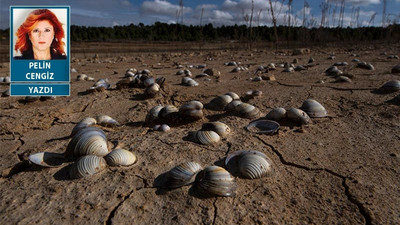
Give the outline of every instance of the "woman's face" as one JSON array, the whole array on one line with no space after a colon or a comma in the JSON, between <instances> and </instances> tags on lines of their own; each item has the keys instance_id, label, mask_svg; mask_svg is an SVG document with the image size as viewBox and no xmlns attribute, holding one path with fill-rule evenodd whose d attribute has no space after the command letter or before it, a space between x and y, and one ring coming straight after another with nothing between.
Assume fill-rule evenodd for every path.
<instances>
[{"instance_id":1,"label":"woman's face","mask_svg":"<svg viewBox=\"0 0 400 225\"><path fill-rule=\"evenodd\" d=\"M47 20L43 20L38 22L37 23L29 33L29 37L31 41L34 50L43 51L49 49L51 45L54 38L54 29L52 25Z\"/></svg>"}]
</instances>

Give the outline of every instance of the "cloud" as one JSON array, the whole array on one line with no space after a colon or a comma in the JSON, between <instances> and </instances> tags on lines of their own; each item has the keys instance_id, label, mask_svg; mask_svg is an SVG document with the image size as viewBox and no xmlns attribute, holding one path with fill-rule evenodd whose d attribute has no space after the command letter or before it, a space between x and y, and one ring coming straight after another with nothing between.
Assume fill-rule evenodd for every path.
<instances>
[{"instance_id":1,"label":"cloud","mask_svg":"<svg viewBox=\"0 0 400 225\"><path fill-rule=\"evenodd\" d=\"M379 0L347 0L346 3L347 6L350 2L350 4L361 5L379 4L382 2ZM336 2L340 4L342 0L334 0L332 1Z\"/></svg>"},{"instance_id":2,"label":"cloud","mask_svg":"<svg viewBox=\"0 0 400 225\"><path fill-rule=\"evenodd\" d=\"M141 6L140 12L144 15L149 15L153 14L158 15L164 15L174 17L176 17L177 13L180 9L180 5L175 5L167 1L161 0L155 0L153 1L144 1ZM183 7L183 13L186 14L192 11L193 10L189 7Z\"/></svg>"}]
</instances>

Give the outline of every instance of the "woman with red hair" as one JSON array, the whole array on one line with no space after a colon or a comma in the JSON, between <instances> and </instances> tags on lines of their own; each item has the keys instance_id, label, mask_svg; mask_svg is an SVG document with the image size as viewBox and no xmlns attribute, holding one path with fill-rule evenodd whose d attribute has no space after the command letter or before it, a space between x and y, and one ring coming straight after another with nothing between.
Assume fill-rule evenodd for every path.
<instances>
[{"instance_id":1,"label":"woman with red hair","mask_svg":"<svg viewBox=\"0 0 400 225\"><path fill-rule=\"evenodd\" d=\"M15 46L15 50L20 52L23 56L17 56L13 59L28 59L41 60L62 59L66 59L66 55L64 49L64 43L62 40L65 34L62 25L54 13L47 9L37 9L30 13L24 22L19 28L16 33L17 39Z\"/></svg>"}]
</instances>

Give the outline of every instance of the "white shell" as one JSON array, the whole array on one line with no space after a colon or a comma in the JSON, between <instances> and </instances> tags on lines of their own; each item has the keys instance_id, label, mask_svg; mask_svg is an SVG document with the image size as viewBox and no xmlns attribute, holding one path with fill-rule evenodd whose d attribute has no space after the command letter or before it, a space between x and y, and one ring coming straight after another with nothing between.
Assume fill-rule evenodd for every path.
<instances>
[{"instance_id":1,"label":"white shell","mask_svg":"<svg viewBox=\"0 0 400 225\"><path fill-rule=\"evenodd\" d=\"M159 113L163 107L164 106L158 105L150 109L150 110L146 116L145 122L150 122L154 120L158 119Z\"/></svg>"},{"instance_id":2,"label":"white shell","mask_svg":"<svg viewBox=\"0 0 400 225\"><path fill-rule=\"evenodd\" d=\"M250 123L245 127L248 131L253 132L260 134L264 134L271 135L278 131L279 127L280 127L279 123L276 122L271 120L255 120L257 121L253 121Z\"/></svg>"},{"instance_id":3,"label":"white shell","mask_svg":"<svg viewBox=\"0 0 400 225\"><path fill-rule=\"evenodd\" d=\"M160 86L157 83L153 83L149 85L145 90L144 94L148 97L154 97L158 94L160 90Z\"/></svg>"},{"instance_id":4,"label":"white shell","mask_svg":"<svg viewBox=\"0 0 400 225\"><path fill-rule=\"evenodd\" d=\"M98 115L96 118L98 124L102 126L111 127L119 125L119 123L114 119L107 115Z\"/></svg>"},{"instance_id":5,"label":"white shell","mask_svg":"<svg viewBox=\"0 0 400 225\"><path fill-rule=\"evenodd\" d=\"M134 153L131 152L124 149L116 149L112 151L104 157L108 165L113 166L127 166L131 165L135 163L137 159Z\"/></svg>"},{"instance_id":6,"label":"white shell","mask_svg":"<svg viewBox=\"0 0 400 225\"><path fill-rule=\"evenodd\" d=\"M308 114L310 118L317 118L326 117L327 115L327 111L320 103L313 99L309 99L305 100L300 108L302 110Z\"/></svg>"},{"instance_id":7,"label":"white shell","mask_svg":"<svg viewBox=\"0 0 400 225\"><path fill-rule=\"evenodd\" d=\"M220 141L220 137L216 132L212 131L204 131L200 130L200 131L195 132L195 138L197 142L201 144L206 145L214 144Z\"/></svg>"},{"instance_id":8,"label":"white shell","mask_svg":"<svg viewBox=\"0 0 400 225\"><path fill-rule=\"evenodd\" d=\"M201 130L204 130L202 131L208 130L216 132L219 136L224 137L228 135L231 132L229 126L221 122L211 122L207 123L204 123L202 126Z\"/></svg>"},{"instance_id":9,"label":"white shell","mask_svg":"<svg viewBox=\"0 0 400 225\"><path fill-rule=\"evenodd\" d=\"M105 169L107 164L104 158L93 155L88 155L80 158L71 166L70 173L70 178L74 179L89 176L99 172Z\"/></svg>"},{"instance_id":10,"label":"white shell","mask_svg":"<svg viewBox=\"0 0 400 225\"><path fill-rule=\"evenodd\" d=\"M280 120L285 118L286 116L286 111L285 109L280 107L281 108L276 108L271 110L266 116L266 118L272 120L276 121L280 121Z\"/></svg>"},{"instance_id":11,"label":"white shell","mask_svg":"<svg viewBox=\"0 0 400 225\"><path fill-rule=\"evenodd\" d=\"M167 176L166 187L169 188L177 188L183 186L188 185L194 182L196 177L197 173L202 170L202 169L201 165L195 162L186 162L180 164L169 171Z\"/></svg>"},{"instance_id":12,"label":"white shell","mask_svg":"<svg viewBox=\"0 0 400 225\"><path fill-rule=\"evenodd\" d=\"M300 109L294 108L290 108L289 110L288 108L286 115L287 113L287 118L296 123L303 124L307 124L311 122L311 120L307 113L306 113Z\"/></svg>"},{"instance_id":13,"label":"white shell","mask_svg":"<svg viewBox=\"0 0 400 225\"><path fill-rule=\"evenodd\" d=\"M227 171L223 168L218 166L209 166L202 171L197 174L196 179L196 186L202 193L214 195L227 197L235 195L235 191L238 185L235 182L235 178Z\"/></svg>"},{"instance_id":14,"label":"white shell","mask_svg":"<svg viewBox=\"0 0 400 225\"><path fill-rule=\"evenodd\" d=\"M91 117L85 117L85 118L81 120L78 124L75 125L72 131L70 136L72 137L73 136L80 130L82 129L90 126L96 124L97 120Z\"/></svg>"},{"instance_id":15,"label":"white shell","mask_svg":"<svg viewBox=\"0 0 400 225\"><path fill-rule=\"evenodd\" d=\"M243 177L251 179L257 179L271 174L273 171L272 164L273 166L272 160L267 157L264 153L258 151L250 150L240 150L230 154L226 157L225 164L228 169L228 171L237 176Z\"/></svg>"},{"instance_id":16,"label":"white shell","mask_svg":"<svg viewBox=\"0 0 400 225\"><path fill-rule=\"evenodd\" d=\"M189 77L183 77L181 83L182 85L189 86L198 86L199 84L198 82Z\"/></svg>"},{"instance_id":17,"label":"white shell","mask_svg":"<svg viewBox=\"0 0 400 225\"><path fill-rule=\"evenodd\" d=\"M44 167L58 167L62 165L66 160L63 154L58 153L44 152L40 152L31 155L28 157L29 161L37 165Z\"/></svg>"},{"instance_id":18,"label":"white shell","mask_svg":"<svg viewBox=\"0 0 400 225\"><path fill-rule=\"evenodd\" d=\"M201 102L197 101L191 101L187 103L186 103L180 107L179 112L182 116L188 117L194 119L200 119L203 117L203 113L202 108L203 110L203 105Z\"/></svg>"},{"instance_id":19,"label":"white shell","mask_svg":"<svg viewBox=\"0 0 400 225\"><path fill-rule=\"evenodd\" d=\"M223 111L228 104L233 100L231 96L224 94L226 95L221 95L216 97L209 102L206 106L206 108L213 110L219 111Z\"/></svg>"},{"instance_id":20,"label":"white shell","mask_svg":"<svg viewBox=\"0 0 400 225\"><path fill-rule=\"evenodd\" d=\"M226 105L225 109L223 110L230 112L236 111L235 110L236 106L243 103L242 101L238 100L234 100L232 101Z\"/></svg>"},{"instance_id":21,"label":"white shell","mask_svg":"<svg viewBox=\"0 0 400 225\"><path fill-rule=\"evenodd\" d=\"M237 105L235 108L235 110L240 117L252 119L253 118L255 118L259 116L260 112L258 108L252 105L245 103L244 103Z\"/></svg>"},{"instance_id":22,"label":"white shell","mask_svg":"<svg viewBox=\"0 0 400 225\"><path fill-rule=\"evenodd\" d=\"M104 156L108 154L107 141L105 133L100 129L93 127L88 127L80 130L73 136L66 149L65 156L70 157L76 157L86 155L91 155Z\"/></svg>"},{"instance_id":23,"label":"white shell","mask_svg":"<svg viewBox=\"0 0 400 225\"><path fill-rule=\"evenodd\" d=\"M240 100L240 99L239 95L233 92L229 92L227 93L223 94L226 95L227 95L231 97L233 101L234 100Z\"/></svg>"}]
</instances>

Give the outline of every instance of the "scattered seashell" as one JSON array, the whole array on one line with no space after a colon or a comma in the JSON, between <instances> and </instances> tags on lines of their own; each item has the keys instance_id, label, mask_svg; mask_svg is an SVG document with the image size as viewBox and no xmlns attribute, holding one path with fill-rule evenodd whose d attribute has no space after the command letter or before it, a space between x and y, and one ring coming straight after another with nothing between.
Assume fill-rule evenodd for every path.
<instances>
[{"instance_id":1,"label":"scattered seashell","mask_svg":"<svg viewBox=\"0 0 400 225\"><path fill-rule=\"evenodd\" d=\"M245 118L253 119L259 116L260 112L258 108L252 105L245 103L244 103L237 105L235 108L236 114L237 112L238 116Z\"/></svg>"},{"instance_id":2,"label":"scattered seashell","mask_svg":"<svg viewBox=\"0 0 400 225\"><path fill-rule=\"evenodd\" d=\"M382 85L379 89L380 92L385 93L390 93L395 92L400 90L400 81L398 80L392 80L390 81L389 81Z\"/></svg>"},{"instance_id":3,"label":"scattered seashell","mask_svg":"<svg viewBox=\"0 0 400 225\"><path fill-rule=\"evenodd\" d=\"M151 85L155 83L155 81L154 77L149 77L145 79L144 78L143 84L145 87L149 87Z\"/></svg>"},{"instance_id":4,"label":"scattered seashell","mask_svg":"<svg viewBox=\"0 0 400 225\"><path fill-rule=\"evenodd\" d=\"M269 63L267 66L268 69L271 70L276 70L276 67L274 63Z\"/></svg>"},{"instance_id":5,"label":"scattered seashell","mask_svg":"<svg viewBox=\"0 0 400 225\"><path fill-rule=\"evenodd\" d=\"M391 73L400 73L400 64L399 64L395 66L394 66L391 71Z\"/></svg>"},{"instance_id":6,"label":"scattered seashell","mask_svg":"<svg viewBox=\"0 0 400 225\"><path fill-rule=\"evenodd\" d=\"M263 92L262 94L262 91L256 90L250 90L248 91L244 94L248 97L257 97L262 96Z\"/></svg>"},{"instance_id":7,"label":"scattered seashell","mask_svg":"<svg viewBox=\"0 0 400 225\"><path fill-rule=\"evenodd\" d=\"M196 142L201 143L199 144L207 145L214 144L220 141L220 137L216 132L212 131L205 131L201 130L194 133L194 134Z\"/></svg>"},{"instance_id":8,"label":"scattered seashell","mask_svg":"<svg viewBox=\"0 0 400 225\"><path fill-rule=\"evenodd\" d=\"M124 149L115 149L106 155L104 158L109 166L127 166L131 165L135 163L137 159L134 153Z\"/></svg>"},{"instance_id":9,"label":"scattered seashell","mask_svg":"<svg viewBox=\"0 0 400 225\"><path fill-rule=\"evenodd\" d=\"M155 106L150 110L146 116L146 117L145 121L147 122L151 122L158 119L159 113L163 107L164 106L158 105L156 106Z\"/></svg>"},{"instance_id":10,"label":"scattered seashell","mask_svg":"<svg viewBox=\"0 0 400 225\"><path fill-rule=\"evenodd\" d=\"M215 97L209 103L204 106L208 109L209 109L217 111L223 111L228 104L233 100L232 97L226 94Z\"/></svg>"},{"instance_id":11,"label":"scattered seashell","mask_svg":"<svg viewBox=\"0 0 400 225\"><path fill-rule=\"evenodd\" d=\"M211 76L205 73L202 73L195 76L197 77L194 78L199 78L207 77Z\"/></svg>"},{"instance_id":12,"label":"scattered seashell","mask_svg":"<svg viewBox=\"0 0 400 225\"><path fill-rule=\"evenodd\" d=\"M120 124L117 121L109 116L105 115L98 115L96 118L98 124L102 126L108 127L112 127L117 126Z\"/></svg>"},{"instance_id":13,"label":"scattered seashell","mask_svg":"<svg viewBox=\"0 0 400 225\"><path fill-rule=\"evenodd\" d=\"M196 176L202 169L201 165L195 162L184 162L175 167L168 172L167 177L166 184L165 184L167 188L176 188L191 184L195 181Z\"/></svg>"},{"instance_id":14,"label":"scattered seashell","mask_svg":"<svg viewBox=\"0 0 400 225\"><path fill-rule=\"evenodd\" d=\"M235 178L227 171L223 168L218 166L209 166L203 170L198 173L195 180L196 186L199 190L205 194L209 194L214 195L227 197L234 196L237 185L235 182Z\"/></svg>"},{"instance_id":15,"label":"scattered seashell","mask_svg":"<svg viewBox=\"0 0 400 225\"><path fill-rule=\"evenodd\" d=\"M250 123L245 127L247 131L253 132L259 134L264 134L271 135L277 132L280 126L279 123L276 122L271 120L257 120Z\"/></svg>"},{"instance_id":16,"label":"scattered seashell","mask_svg":"<svg viewBox=\"0 0 400 225\"><path fill-rule=\"evenodd\" d=\"M170 127L166 124L162 124L159 129L160 131L165 132L166 132L170 130Z\"/></svg>"},{"instance_id":17,"label":"scattered seashell","mask_svg":"<svg viewBox=\"0 0 400 225\"><path fill-rule=\"evenodd\" d=\"M77 73L77 70L74 68L72 68L71 71L71 73Z\"/></svg>"},{"instance_id":18,"label":"scattered seashell","mask_svg":"<svg viewBox=\"0 0 400 225\"><path fill-rule=\"evenodd\" d=\"M81 74L77 75L77 76L76 80L81 81L82 80L86 80L88 76L85 74Z\"/></svg>"},{"instance_id":19,"label":"scattered seashell","mask_svg":"<svg viewBox=\"0 0 400 225\"><path fill-rule=\"evenodd\" d=\"M300 108L302 110L308 114L310 118L318 118L325 117L327 116L327 112L326 110L320 103L313 99L308 99L306 100L305 100Z\"/></svg>"},{"instance_id":20,"label":"scattered seashell","mask_svg":"<svg viewBox=\"0 0 400 225\"><path fill-rule=\"evenodd\" d=\"M230 154L226 157L225 164L229 172L230 172L234 175L251 179L258 179L273 173L272 160L263 153L258 151L250 150L240 150Z\"/></svg>"},{"instance_id":21,"label":"scattered seashell","mask_svg":"<svg viewBox=\"0 0 400 225\"><path fill-rule=\"evenodd\" d=\"M219 136L224 137L226 137L230 132L230 130L229 126L221 122L208 122L203 124L201 130L206 131L212 131L216 132Z\"/></svg>"},{"instance_id":22,"label":"scattered seashell","mask_svg":"<svg viewBox=\"0 0 400 225\"><path fill-rule=\"evenodd\" d=\"M283 108L274 108L276 109L272 109L266 116L267 119L275 121L280 121L280 120L285 118L286 116L286 110Z\"/></svg>"},{"instance_id":23,"label":"scattered seashell","mask_svg":"<svg viewBox=\"0 0 400 225\"><path fill-rule=\"evenodd\" d=\"M335 81L336 82L343 82L352 83L352 81L349 77L345 76L338 76Z\"/></svg>"},{"instance_id":24,"label":"scattered seashell","mask_svg":"<svg viewBox=\"0 0 400 225\"><path fill-rule=\"evenodd\" d=\"M80 130L73 136L68 145L65 154L66 157L76 157L86 155L91 155L104 156L108 154L107 141L105 133L101 129L94 127L87 127Z\"/></svg>"},{"instance_id":25,"label":"scattered seashell","mask_svg":"<svg viewBox=\"0 0 400 225\"><path fill-rule=\"evenodd\" d=\"M171 114L179 112L179 109L172 105L167 105L163 107L160 111L158 115L159 118L165 119L171 115Z\"/></svg>"},{"instance_id":26,"label":"scattered seashell","mask_svg":"<svg viewBox=\"0 0 400 225\"><path fill-rule=\"evenodd\" d=\"M370 70L374 70L375 69L373 65L369 63L365 62L359 62L357 65L357 67Z\"/></svg>"},{"instance_id":27,"label":"scattered seashell","mask_svg":"<svg viewBox=\"0 0 400 225\"><path fill-rule=\"evenodd\" d=\"M104 158L93 155L87 155L80 158L73 164L72 165L70 171L70 178L75 179L89 176L99 172L105 169L107 164Z\"/></svg>"},{"instance_id":28,"label":"scattered seashell","mask_svg":"<svg viewBox=\"0 0 400 225\"><path fill-rule=\"evenodd\" d=\"M294 69L295 71L299 71L306 70L306 68L304 66L300 65L298 67L297 65Z\"/></svg>"},{"instance_id":29,"label":"scattered seashell","mask_svg":"<svg viewBox=\"0 0 400 225\"><path fill-rule=\"evenodd\" d=\"M198 82L189 77L183 77L181 83L182 85L189 86L198 86L199 84Z\"/></svg>"},{"instance_id":30,"label":"scattered seashell","mask_svg":"<svg viewBox=\"0 0 400 225\"><path fill-rule=\"evenodd\" d=\"M300 124L307 124L311 122L311 120L307 113L306 113L300 109L295 108L292 108L288 109L286 114L288 119L289 119L294 122Z\"/></svg>"},{"instance_id":31,"label":"scattered seashell","mask_svg":"<svg viewBox=\"0 0 400 225\"><path fill-rule=\"evenodd\" d=\"M80 121L80 122L75 125L72 131L70 136L73 137L78 131L82 129L90 126L96 124L96 119L89 117L85 117L85 118Z\"/></svg>"},{"instance_id":32,"label":"scattered seashell","mask_svg":"<svg viewBox=\"0 0 400 225\"><path fill-rule=\"evenodd\" d=\"M355 58L356 59L352 59L352 62L360 62L360 60Z\"/></svg>"},{"instance_id":33,"label":"scattered seashell","mask_svg":"<svg viewBox=\"0 0 400 225\"><path fill-rule=\"evenodd\" d=\"M336 67L338 66L332 66L328 68L325 72L326 75L331 76L339 76L343 74L343 72Z\"/></svg>"},{"instance_id":34,"label":"scattered seashell","mask_svg":"<svg viewBox=\"0 0 400 225\"><path fill-rule=\"evenodd\" d=\"M149 98L152 98L156 96L160 91L160 86L156 83L152 83L152 84L148 86L145 90L144 95Z\"/></svg>"},{"instance_id":35,"label":"scattered seashell","mask_svg":"<svg viewBox=\"0 0 400 225\"><path fill-rule=\"evenodd\" d=\"M228 103L224 109L226 111L230 112L234 112L237 105L242 104L243 102L239 100L235 100L231 101L230 103Z\"/></svg>"},{"instance_id":36,"label":"scattered seashell","mask_svg":"<svg viewBox=\"0 0 400 225\"><path fill-rule=\"evenodd\" d=\"M66 160L63 154L58 153L44 152L40 152L31 155L28 157L29 161L37 165L44 167L58 167L62 165Z\"/></svg>"},{"instance_id":37,"label":"scattered seashell","mask_svg":"<svg viewBox=\"0 0 400 225\"><path fill-rule=\"evenodd\" d=\"M346 62L337 62L332 65L336 66L346 66L349 64Z\"/></svg>"},{"instance_id":38,"label":"scattered seashell","mask_svg":"<svg viewBox=\"0 0 400 225\"><path fill-rule=\"evenodd\" d=\"M238 63L234 61L230 61L232 62L227 62L223 64L226 66L238 66Z\"/></svg>"},{"instance_id":39,"label":"scattered seashell","mask_svg":"<svg viewBox=\"0 0 400 225\"><path fill-rule=\"evenodd\" d=\"M253 77L252 81L257 82L264 80L261 78L263 77L258 76L254 78Z\"/></svg>"},{"instance_id":40,"label":"scattered seashell","mask_svg":"<svg viewBox=\"0 0 400 225\"><path fill-rule=\"evenodd\" d=\"M239 94L238 96L237 94L233 92L229 92L224 94L225 95L227 95L231 97L233 101L234 100L240 100Z\"/></svg>"},{"instance_id":41,"label":"scattered seashell","mask_svg":"<svg viewBox=\"0 0 400 225\"><path fill-rule=\"evenodd\" d=\"M182 116L197 120L202 118L203 117L203 113L202 108L203 110L203 105L201 102L197 101L191 101L183 105L179 108L179 112Z\"/></svg>"}]
</instances>

